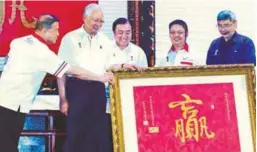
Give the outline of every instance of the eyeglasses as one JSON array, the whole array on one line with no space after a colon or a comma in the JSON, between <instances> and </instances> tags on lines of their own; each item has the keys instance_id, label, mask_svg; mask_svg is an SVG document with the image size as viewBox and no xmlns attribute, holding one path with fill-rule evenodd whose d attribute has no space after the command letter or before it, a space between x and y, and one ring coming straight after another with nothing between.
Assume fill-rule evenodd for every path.
<instances>
[{"instance_id":1,"label":"eyeglasses","mask_svg":"<svg viewBox=\"0 0 257 152\"><path fill-rule=\"evenodd\" d=\"M171 36L172 35L177 35L175 34L179 35L183 35L185 33L182 31L170 31Z\"/></svg>"},{"instance_id":2,"label":"eyeglasses","mask_svg":"<svg viewBox=\"0 0 257 152\"><path fill-rule=\"evenodd\" d=\"M229 28L234 24L232 23L230 24L225 24L221 25L223 24L219 24L216 26L220 29L224 29L225 27L225 29Z\"/></svg>"}]
</instances>

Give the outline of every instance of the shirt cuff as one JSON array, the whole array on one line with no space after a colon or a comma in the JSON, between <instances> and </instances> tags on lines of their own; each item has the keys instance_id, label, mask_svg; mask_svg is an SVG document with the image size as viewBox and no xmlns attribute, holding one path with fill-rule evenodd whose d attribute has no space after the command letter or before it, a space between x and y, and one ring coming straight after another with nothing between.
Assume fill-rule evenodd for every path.
<instances>
[{"instance_id":1,"label":"shirt cuff","mask_svg":"<svg viewBox=\"0 0 257 152\"><path fill-rule=\"evenodd\" d=\"M53 75L59 78L63 78L61 77L67 72L70 67L70 65L65 62L58 68L58 69L56 73Z\"/></svg>"}]
</instances>

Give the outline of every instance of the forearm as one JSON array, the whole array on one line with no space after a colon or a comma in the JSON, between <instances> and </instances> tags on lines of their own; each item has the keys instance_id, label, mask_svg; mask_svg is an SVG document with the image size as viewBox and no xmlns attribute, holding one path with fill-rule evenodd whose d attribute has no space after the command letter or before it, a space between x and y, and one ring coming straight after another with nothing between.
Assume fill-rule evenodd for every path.
<instances>
[{"instance_id":1,"label":"forearm","mask_svg":"<svg viewBox=\"0 0 257 152\"><path fill-rule=\"evenodd\" d=\"M70 67L66 73L66 74L71 75L79 79L86 80L98 81L102 82L101 77L99 75L95 74L94 73L82 68L71 66Z\"/></svg>"},{"instance_id":2,"label":"forearm","mask_svg":"<svg viewBox=\"0 0 257 152\"><path fill-rule=\"evenodd\" d=\"M65 75L61 78L57 79L57 83L58 87L59 95L61 99L66 99L65 85L66 83L66 76Z\"/></svg>"}]
</instances>

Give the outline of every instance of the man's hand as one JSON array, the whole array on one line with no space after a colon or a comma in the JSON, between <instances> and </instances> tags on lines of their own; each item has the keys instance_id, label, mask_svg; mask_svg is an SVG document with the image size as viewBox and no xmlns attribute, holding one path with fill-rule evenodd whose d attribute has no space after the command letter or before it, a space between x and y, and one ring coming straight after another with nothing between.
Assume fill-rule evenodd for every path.
<instances>
[{"instance_id":1,"label":"man's hand","mask_svg":"<svg viewBox=\"0 0 257 152\"><path fill-rule=\"evenodd\" d=\"M146 69L146 68L138 66L135 64L123 64L122 68L130 70L135 70L142 71Z\"/></svg>"},{"instance_id":2,"label":"man's hand","mask_svg":"<svg viewBox=\"0 0 257 152\"><path fill-rule=\"evenodd\" d=\"M68 101L66 98L60 98L59 107L61 112L65 114L66 116L68 114L68 110L69 106Z\"/></svg>"},{"instance_id":3,"label":"man's hand","mask_svg":"<svg viewBox=\"0 0 257 152\"><path fill-rule=\"evenodd\" d=\"M109 73L106 73L102 76L100 77L100 81L104 83L107 82L111 83L112 85L113 83L113 81L114 77L112 72L107 72Z\"/></svg>"}]
</instances>

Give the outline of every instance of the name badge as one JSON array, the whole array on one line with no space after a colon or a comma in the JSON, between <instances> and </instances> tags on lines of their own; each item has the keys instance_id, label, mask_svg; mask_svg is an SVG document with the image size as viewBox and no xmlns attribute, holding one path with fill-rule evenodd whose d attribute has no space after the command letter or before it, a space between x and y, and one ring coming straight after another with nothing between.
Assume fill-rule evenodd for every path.
<instances>
[{"instance_id":1,"label":"name badge","mask_svg":"<svg viewBox=\"0 0 257 152\"><path fill-rule=\"evenodd\" d=\"M180 63L182 65L193 65L193 59L191 59L188 57L183 57Z\"/></svg>"}]
</instances>

